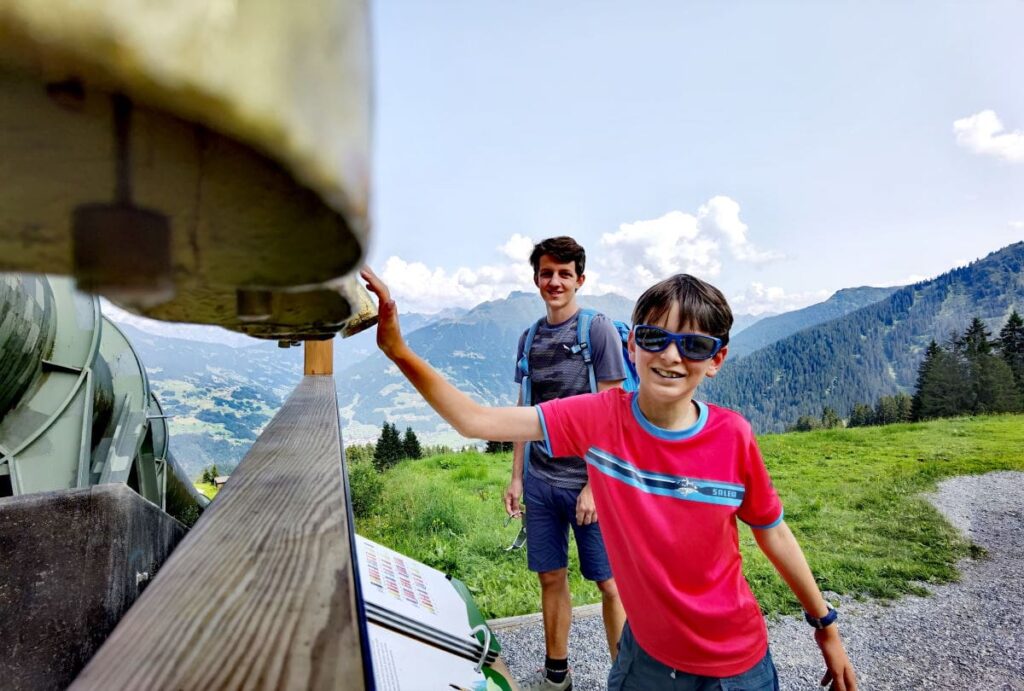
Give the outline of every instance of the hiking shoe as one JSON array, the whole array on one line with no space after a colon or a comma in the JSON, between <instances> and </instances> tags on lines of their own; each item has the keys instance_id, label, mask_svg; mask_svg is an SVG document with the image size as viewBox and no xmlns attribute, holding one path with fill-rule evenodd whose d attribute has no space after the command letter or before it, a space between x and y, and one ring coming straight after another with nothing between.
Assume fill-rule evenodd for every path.
<instances>
[{"instance_id":1,"label":"hiking shoe","mask_svg":"<svg viewBox=\"0 0 1024 691\"><path fill-rule=\"evenodd\" d=\"M571 670L566 676L564 680L560 683L556 683L549 680L542 669L519 686L522 691L572 691L573 686L572 681Z\"/></svg>"}]
</instances>

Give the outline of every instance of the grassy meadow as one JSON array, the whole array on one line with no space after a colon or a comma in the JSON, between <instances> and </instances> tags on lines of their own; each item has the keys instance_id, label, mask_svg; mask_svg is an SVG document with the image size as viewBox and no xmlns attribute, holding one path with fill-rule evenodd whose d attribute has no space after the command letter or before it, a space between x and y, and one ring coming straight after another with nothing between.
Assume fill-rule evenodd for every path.
<instances>
[{"instance_id":1,"label":"grassy meadow","mask_svg":"<svg viewBox=\"0 0 1024 691\"><path fill-rule=\"evenodd\" d=\"M219 489L213 484L200 481L193 483L194 487L202 494L211 500L215 498L219 491Z\"/></svg>"},{"instance_id":2,"label":"grassy meadow","mask_svg":"<svg viewBox=\"0 0 1024 691\"><path fill-rule=\"evenodd\" d=\"M922 496L947 477L1001 470L1024 470L1024 415L999 415L872 427L767 435L758 440L784 505L786 519L802 546L823 590L864 597L893 598L906 593L923 593L922 584L957 580L956 561L965 556L983 556L980 550L966 543ZM403 462L383 474L379 495L363 496L365 484L353 478L353 492L360 511L356 521L357 532L465 581L485 617L500 617L540 611L537 577L526 569L525 549L505 552L520 527L517 520L505 528L502 496L510 475L511 455L467 452ZM767 560L759 552L748 528L740 527L745 573L766 613L799 612L799 606ZM579 577L574 544L570 544L570 576L575 605L600 601L597 589Z\"/></svg>"}]
</instances>

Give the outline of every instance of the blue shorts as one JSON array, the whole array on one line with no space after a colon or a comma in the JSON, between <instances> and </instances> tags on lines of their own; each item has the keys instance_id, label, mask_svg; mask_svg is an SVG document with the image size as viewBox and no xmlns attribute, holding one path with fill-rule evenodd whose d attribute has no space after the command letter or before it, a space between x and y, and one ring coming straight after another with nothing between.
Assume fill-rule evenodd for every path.
<instances>
[{"instance_id":1,"label":"blue shorts","mask_svg":"<svg viewBox=\"0 0 1024 691\"><path fill-rule=\"evenodd\" d=\"M675 691L779 691L779 683L776 668L769 652L750 669L738 675L722 678L689 674L681 671L676 671L652 658L636 643L627 620L619 644L619 653L609 673L608 691L626 691L631 689L649 691L664 689Z\"/></svg>"},{"instance_id":2,"label":"blue shorts","mask_svg":"<svg viewBox=\"0 0 1024 691\"><path fill-rule=\"evenodd\" d=\"M532 571L542 573L568 567L568 530L572 525L578 550L581 574L588 580L598 582L610 579L612 575L600 530L599 522L583 526L577 525L575 518L577 499L581 490L574 490L555 487L527 473L524 489L526 509L524 517L527 535L528 568Z\"/></svg>"}]
</instances>

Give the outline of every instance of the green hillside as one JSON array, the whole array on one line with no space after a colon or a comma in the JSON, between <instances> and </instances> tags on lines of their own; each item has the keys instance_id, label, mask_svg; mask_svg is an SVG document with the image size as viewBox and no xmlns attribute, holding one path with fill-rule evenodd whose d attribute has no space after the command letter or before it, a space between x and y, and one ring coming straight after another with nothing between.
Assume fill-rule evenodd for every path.
<instances>
[{"instance_id":1,"label":"green hillside","mask_svg":"<svg viewBox=\"0 0 1024 691\"><path fill-rule=\"evenodd\" d=\"M921 496L946 477L1000 470L1024 470L1024 415L1009 415L932 421L923 423L762 436L759 443L784 504L786 519L802 545L823 589L846 594L883 598L923 592L922 584L957 580L956 561L962 557L977 554ZM539 591L535 576L526 569L524 550L504 552L518 531L518 522L505 528L502 498L510 470L510 454L463 453L404 462L386 473L376 512L355 518L358 532L464 580L487 617L539 612ZM745 572L766 612L798 612L800 608L765 558L758 552L748 529L740 528ZM600 601L596 588L580 580L574 555L570 564L575 605Z\"/></svg>"},{"instance_id":2,"label":"green hillside","mask_svg":"<svg viewBox=\"0 0 1024 691\"><path fill-rule=\"evenodd\" d=\"M793 424L801 415L819 416L824 406L830 406L846 417L856 402L874 403L880 396L913 391L918 367L930 340L944 342L952 331L961 333L973 317L979 317L992 332L997 334L1013 309L1024 312L1024 241L1007 247L965 267L956 269L934 279L902 288L888 298L821 325L806 329L734 362L727 361L718 376L702 384L700 396L742 412L759 432L779 431Z\"/></svg>"},{"instance_id":3,"label":"green hillside","mask_svg":"<svg viewBox=\"0 0 1024 691\"><path fill-rule=\"evenodd\" d=\"M899 288L858 287L838 291L825 301L808 307L763 319L741 331L734 327L730 335L729 358L736 360L766 346L807 328L833 320L888 297Z\"/></svg>"}]
</instances>

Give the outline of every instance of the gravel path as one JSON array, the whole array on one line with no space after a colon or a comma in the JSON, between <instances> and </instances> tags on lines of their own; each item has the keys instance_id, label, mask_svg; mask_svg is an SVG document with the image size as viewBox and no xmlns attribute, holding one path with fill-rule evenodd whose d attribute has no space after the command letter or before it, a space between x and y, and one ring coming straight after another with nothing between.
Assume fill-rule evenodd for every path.
<instances>
[{"instance_id":1,"label":"gravel path","mask_svg":"<svg viewBox=\"0 0 1024 691\"><path fill-rule=\"evenodd\" d=\"M928 499L973 542L987 549L987 557L961 562L961 582L930 587L931 596L924 598L909 596L892 603L862 602L829 594L830 599L840 601L840 624L845 644L855 666L862 691L934 689L985 691L1024 690L1024 472L999 472L978 476L965 476L944 481ZM779 671L782 691L816 690L824 667L808 626L795 616L768 623L772 653ZM575 691L604 690L609 663L599 610L584 607L575 620L569 642ZM536 621L516 626L507 621L495 623L505 658L516 678L523 680L544 662L543 631Z\"/></svg>"}]
</instances>

